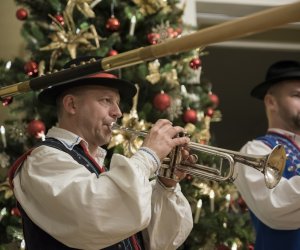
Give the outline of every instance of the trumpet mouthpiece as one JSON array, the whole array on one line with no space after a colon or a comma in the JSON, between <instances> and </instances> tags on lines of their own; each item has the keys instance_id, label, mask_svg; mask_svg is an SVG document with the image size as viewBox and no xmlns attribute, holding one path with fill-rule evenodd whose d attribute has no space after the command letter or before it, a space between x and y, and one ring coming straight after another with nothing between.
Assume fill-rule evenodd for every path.
<instances>
[{"instance_id":1,"label":"trumpet mouthpiece","mask_svg":"<svg viewBox=\"0 0 300 250\"><path fill-rule=\"evenodd\" d=\"M112 122L110 126L110 129L113 130L119 129L122 127L115 122Z\"/></svg>"}]
</instances>

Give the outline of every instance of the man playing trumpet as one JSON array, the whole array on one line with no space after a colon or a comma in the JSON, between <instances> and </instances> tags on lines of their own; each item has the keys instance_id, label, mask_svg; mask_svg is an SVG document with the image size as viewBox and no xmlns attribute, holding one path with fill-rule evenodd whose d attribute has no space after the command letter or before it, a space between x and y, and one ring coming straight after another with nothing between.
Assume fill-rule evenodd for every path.
<instances>
[{"instance_id":1,"label":"man playing trumpet","mask_svg":"<svg viewBox=\"0 0 300 250\"><path fill-rule=\"evenodd\" d=\"M175 146L189 144L189 137L175 137L184 129L173 125L167 120L158 120L147 135L141 148L130 158L115 154L111 158L110 171L106 171L103 165L106 151L101 147L109 142L112 134L111 124L123 115L119 107L120 102L133 97L136 92L135 86L108 73L100 73L42 90L38 99L43 103L57 107L58 126L50 129L46 136L46 141L32 150L15 163L11 172L11 182L23 219L25 241L28 250L45 249L96 249L171 249L176 249L184 242L192 228L192 215L190 205L182 193L178 182L162 177L156 177L153 181L149 181L160 167L161 162ZM177 172L178 180L184 179L184 173ZM66 65L78 64L81 60L75 59Z\"/></svg>"}]
</instances>

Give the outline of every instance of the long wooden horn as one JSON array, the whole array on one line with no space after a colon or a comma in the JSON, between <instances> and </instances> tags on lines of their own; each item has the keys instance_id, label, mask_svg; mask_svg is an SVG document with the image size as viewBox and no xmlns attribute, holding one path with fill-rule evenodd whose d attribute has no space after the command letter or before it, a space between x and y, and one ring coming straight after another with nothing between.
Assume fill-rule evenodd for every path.
<instances>
[{"instance_id":1,"label":"long wooden horn","mask_svg":"<svg viewBox=\"0 0 300 250\"><path fill-rule=\"evenodd\" d=\"M282 6L275 7L249 15L203 29L188 35L166 41L162 43L132 50L114 56L106 57L97 61L90 61L85 64L70 68L22 82L0 88L0 98L11 96L30 91L36 91L54 85L60 84L64 82L71 81L77 78L102 71L108 71L126 67L162 57L192 50L200 47L204 47L219 42L226 41L261 32L286 24L300 20L300 1Z\"/></svg>"}]
</instances>

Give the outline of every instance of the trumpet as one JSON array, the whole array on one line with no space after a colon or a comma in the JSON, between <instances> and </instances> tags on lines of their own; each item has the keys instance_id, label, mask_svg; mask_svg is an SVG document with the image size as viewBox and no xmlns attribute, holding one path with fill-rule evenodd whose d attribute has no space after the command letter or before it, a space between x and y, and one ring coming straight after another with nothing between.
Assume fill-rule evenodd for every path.
<instances>
[{"instance_id":1,"label":"trumpet","mask_svg":"<svg viewBox=\"0 0 300 250\"><path fill-rule=\"evenodd\" d=\"M286 152L283 145L276 145L268 155L256 155L244 154L239 152L193 142L189 142L187 146L188 149L197 153L193 154L196 160L196 163L192 163L183 159L180 152L182 146L177 146L173 148L167 157L162 161L162 165L158 171L158 176L177 180L175 169L183 171L188 174L194 176L219 182L229 181L230 182L234 181L234 178L236 163L241 163L257 170L263 174L267 188L272 189L278 184L282 176L286 161ZM127 132L136 137L146 137L148 133L147 131L138 131L112 123L111 128L113 130L117 130ZM211 167L197 162L201 157L196 154L204 154L203 153L215 158L219 165L213 164ZM189 136L184 133L177 136Z\"/></svg>"}]
</instances>

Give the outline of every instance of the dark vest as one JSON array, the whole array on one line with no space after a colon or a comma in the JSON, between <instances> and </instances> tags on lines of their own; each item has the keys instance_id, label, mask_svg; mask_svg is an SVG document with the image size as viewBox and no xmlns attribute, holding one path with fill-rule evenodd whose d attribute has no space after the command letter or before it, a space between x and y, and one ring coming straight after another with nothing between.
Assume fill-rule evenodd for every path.
<instances>
[{"instance_id":1,"label":"dark vest","mask_svg":"<svg viewBox=\"0 0 300 250\"><path fill-rule=\"evenodd\" d=\"M300 229L292 230L276 230L271 228L266 225L256 217L252 211L250 211L251 218L253 222L256 232L256 237L255 250L280 250L284 249L291 250L300 250ZM299 147L292 141L288 138L282 135L276 133L270 132L264 136L257 138L263 142L271 148L273 148L278 144L282 144L285 148L287 155L287 159L285 169L282 176L288 179L300 173L300 168L298 170L297 165L300 167L300 151Z\"/></svg>"},{"instance_id":2,"label":"dark vest","mask_svg":"<svg viewBox=\"0 0 300 250\"><path fill-rule=\"evenodd\" d=\"M78 249L68 247L60 242L44 231L34 223L32 221L27 215L19 203L16 203L21 213L22 219L24 239L26 244L26 250L76 250ZM91 173L95 173L98 178L100 171L94 164L86 155L84 151L80 145L76 145L72 150L67 149L61 142L53 138L48 138L36 146L45 145L56 148L70 154L73 158L75 160L87 168ZM135 235L118 243L103 249L108 250L121 250L144 249L142 237L141 232ZM30 153L32 149L18 159L11 169L9 175L10 182L11 184L16 171L21 167L23 162Z\"/></svg>"}]
</instances>

